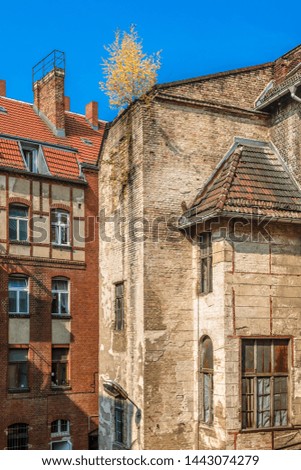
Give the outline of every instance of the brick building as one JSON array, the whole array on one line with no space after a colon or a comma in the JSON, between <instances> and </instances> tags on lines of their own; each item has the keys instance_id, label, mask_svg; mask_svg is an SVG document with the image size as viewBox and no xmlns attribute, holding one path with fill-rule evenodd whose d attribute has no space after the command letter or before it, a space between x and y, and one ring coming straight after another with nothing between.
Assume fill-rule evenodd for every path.
<instances>
[{"instance_id":1,"label":"brick building","mask_svg":"<svg viewBox=\"0 0 301 470\"><path fill-rule=\"evenodd\" d=\"M96 165L105 123L98 120L97 102L87 104L85 116L69 111L69 98L64 96L64 54L55 51L33 69L34 105L5 97L5 81L0 81L0 252L1 259L0 280L1 299L0 308L1 327L0 355L1 359L0 392L0 449L80 449L97 448L98 408L98 242L95 221L98 210L98 174Z\"/></svg>"},{"instance_id":2,"label":"brick building","mask_svg":"<svg viewBox=\"0 0 301 470\"><path fill-rule=\"evenodd\" d=\"M110 124L101 149L99 183L100 239L100 448L163 449L301 449L301 298L300 293L301 143L301 45L274 61L261 65L155 86L145 98L134 103Z\"/></svg>"}]
</instances>

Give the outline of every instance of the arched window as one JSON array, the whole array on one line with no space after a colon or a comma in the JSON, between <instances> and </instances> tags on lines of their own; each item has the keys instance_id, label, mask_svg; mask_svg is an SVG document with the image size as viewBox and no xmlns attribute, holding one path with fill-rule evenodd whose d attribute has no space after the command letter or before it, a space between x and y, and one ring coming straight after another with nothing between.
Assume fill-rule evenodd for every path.
<instances>
[{"instance_id":1,"label":"arched window","mask_svg":"<svg viewBox=\"0 0 301 470\"><path fill-rule=\"evenodd\" d=\"M28 424L22 423L17 423L9 426L7 432L7 449L12 450L27 450L28 448Z\"/></svg>"},{"instance_id":2,"label":"arched window","mask_svg":"<svg viewBox=\"0 0 301 470\"><path fill-rule=\"evenodd\" d=\"M70 424L69 420L63 419L59 419L51 422L51 438L59 438L56 440L51 440L50 446L52 450L72 450L72 445L70 439Z\"/></svg>"},{"instance_id":3,"label":"arched window","mask_svg":"<svg viewBox=\"0 0 301 470\"><path fill-rule=\"evenodd\" d=\"M59 420L56 420L51 423L51 436L55 436L68 435L70 434L70 424L69 420L61 419L57 419Z\"/></svg>"},{"instance_id":4,"label":"arched window","mask_svg":"<svg viewBox=\"0 0 301 470\"><path fill-rule=\"evenodd\" d=\"M20 275L14 275L10 276L8 285L9 297L9 314L29 314L29 285L28 278Z\"/></svg>"},{"instance_id":5,"label":"arched window","mask_svg":"<svg viewBox=\"0 0 301 470\"><path fill-rule=\"evenodd\" d=\"M61 245L68 246L70 243L70 221L69 214L67 211L60 209L53 209L51 212L51 235L52 243L57 245Z\"/></svg>"},{"instance_id":6,"label":"arched window","mask_svg":"<svg viewBox=\"0 0 301 470\"><path fill-rule=\"evenodd\" d=\"M70 312L69 307L69 283L68 279L64 278L52 278L52 315L69 315Z\"/></svg>"},{"instance_id":7,"label":"arched window","mask_svg":"<svg viewBox=\"0 0 301 470\"><path fill-rule=\"evenodd\" d=\"M10 241L18 241L23 242L28 240L28 207L24 205L16 204L10 204L9 209L9 237Z\"/></svg>"},{"instance_id":8,"label":"arched window","mask_svg":"<svg viewBox=\"0 0 301 470\"><path fill-rule=\"evenodd\" d=\"M202 410L201 417L203 422L210 424L213 422L213 347L211 339L207 336L201 340L201 361L200 365L201 381L202 397L201 395Z\"/></svg>"}]
</instances>

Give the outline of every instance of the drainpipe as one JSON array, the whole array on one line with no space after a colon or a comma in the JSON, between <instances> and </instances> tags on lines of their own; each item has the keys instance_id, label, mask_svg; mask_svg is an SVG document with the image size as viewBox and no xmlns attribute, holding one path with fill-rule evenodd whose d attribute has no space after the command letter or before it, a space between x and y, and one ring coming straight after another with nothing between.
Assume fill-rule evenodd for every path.
<instances>
[{"instance_id":1,"label":"drainpipe","mask_svg":"<svg viewBox=\"0 0 301 470\"><path fill-rule=\"evenodd\" d=\"M296 85L289 87L289 90L292 98L296 101L300 103L301 103L301 98L295 95L295 94L297 87Z\"/></svg>"}]
</instances>

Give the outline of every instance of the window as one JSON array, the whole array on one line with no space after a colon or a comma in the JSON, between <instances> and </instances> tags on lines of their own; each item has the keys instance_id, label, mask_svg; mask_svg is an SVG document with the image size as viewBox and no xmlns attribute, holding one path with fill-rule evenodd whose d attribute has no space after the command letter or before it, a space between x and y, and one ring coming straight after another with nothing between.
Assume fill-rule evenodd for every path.
<instances>
[{"instance_id":1,"label":"window","mask_svg":"<svg viewBox=\"0 0 301 470\"><path fill-rule=\"evenodd\" d=\"M68 364L69 348L57 348L53 347L52 350L52 371L51 378L53 386L69 386L68 374L69 374L68 368Z\"/></svg>"},{"instance_id":2,"label":"window","mask_svg":"<svg viewBox=\"0 0 301 470\"><path fill-rule=\"evenodd\" d=\"M25 162L28 170L33 173L38 173L38 148L29 148L23 147L22 149L24 157Z\"/></svg>"},{"instance_id":3,"label":"window","mask_svg":"<svg viewBox=\"0 0 301 470\"><path fill-rule=\"evenodd\" d=\"M10 277L9 282L9 314L29 314L29 295L28 282L28 278L23 277L14 277Z\"/></svg>"},{"instance_id":4,"label":"window","mask_svg":"<svg viewBox=\"0 0 301 470\"><path fill-rule=\"evenodd\" d=\"M69 214L67 211L59 210L51 210L51 227L52 243L59 245L70 245L70 229Z\"/></svg>"},{"instance_id":5,"label":"window","mask_svg":"<svg viewBox=\"0 0 301 470\"><path fill-rule=\"evenodd\" d=\"M18 423L12 425L8 427L7 434L7 449L12 450L28 450L28 424L22 423Z\"/></svg>"},{"instance_id":6,"label":"window","mask_svg":"<svg viewBox=\"0 0 301 470\"><path fill-rule=\"evenodd\" d=\"M10 205L9 210L9 239L12 241L27 241L28 237L28 209L26 206L18 205Z\"/></svg>"},{"instance_id":7,"label":"window","mask_svg":"<svg viewBox=\"0 0 301 470\"><path fill-rule=\"evenodd\" d=\"M8 368L8 386L9 390L15 390L24 391L28 389L28 349L19 349L9 349Z\"/></svg>"},{"instance_id":8,"label":"window","mask_svg":"<svg viewBox=\"0 0 301 470\"><path fill-rule=\"evenodd\" d=\"M62 441L57 441L51 442L51 449L54 450L72 450L72 445L70 441L66 440L60 440Z\"/></svg>"},{"instance_id":9,"label":"window","mask_svg":"<svg viewBox=\"0 0 301 470\"><path fill-rule=\"evenodd\" d=\"M212 292L212 247L211 232L205 232L200 235L200 293L205 294Z\"/></svg>"},{"instance_id":10,"label":"window","mask_svg":"<svg viewBox=\"0 0 301 470\"><path fill-rule=\"evenodd\" d=\"M69 420L62 419L58 419L58 420L52 422L51 425L51 435L54 436L65 435L69 435L70 429L70 424Z\"/></svg>"},{"instance_id":11,"label":"window","mask_svg":"<svg viewBox=\"0 0 301 470\"><path fill-rule=\"evenodd\" d=\"M201 416L202 421L208 424L212 424L213 420L213 347L211 339L207 335L201 342L201 363L200 367L201 379L201 388L202 392L201 401L202 405Z\"/></svg>"},{"instance_id":12,"label":"window","mask_svg":"<svg viewBox=\"0 0 301 470\"><path fill-rule=\"evenodd\" d=\"M120 398L116 398L114 403L115 407L114 411L115 425L115 442L122 444L124 443L124 400Z\"/></svg>"},{"instance_id":13,"label":"window","mask_svg":"<svg viewBox=\"0 0 301 470\"><path fill-rule=\"evenodd\" d=\"M242 341L242 428L254 428L279 427L288 425L288 349L289 341L284 339L246 339Z\"/></svg>"},{"instance_id":14,"label":"window","mask_svg":"<svg viewBox=\"0 0 301 470\"><path fill-rule=\"evenodd\" d=\"M57 278L52 280L52 314L59 315L69 315L69 284L68 280L62 279Z\"/></svg>"},{"instance_id":15,"label":"window","mask_svg":"<svg viewBox=\"0 0 301 470\"><path fill-rule=\"evenodd\" d=\"M124 283L123 282L115 284L115 330L123 330L124 328Z\"/></svg>"},{"instance_id":16,"label":"window","mask_svg":"<svg viewBox=\"0 0 301 470\"><path fill-rule=\"evenodd\" d=\"M46 174L50 174L44 155L42 146L29 143L27 142L20 142L22 152L25 165L28 171L33 173Z\"/></svg>"}]
</instances>

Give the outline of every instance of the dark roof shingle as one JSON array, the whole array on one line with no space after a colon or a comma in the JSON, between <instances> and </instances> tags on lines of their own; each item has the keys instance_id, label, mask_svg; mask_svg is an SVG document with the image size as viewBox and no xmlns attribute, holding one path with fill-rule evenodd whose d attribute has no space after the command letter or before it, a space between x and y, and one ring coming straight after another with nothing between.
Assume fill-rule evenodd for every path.
<instances>
[{"instance_id":1,"label":"dark roof shingle","mask_svg":"<svg viewBox=\"0 0 301 470\"><path fill-rule=\"evenodd\" d=\"M199 193L190 208L183 214L182 224L229 213L253 214L289 218L301 218L301 192L297 184L272 145L265 143L254 142L253 144L237 144L233 150L221 163L214 172L211 178Z\"/></svg>"}]
</instances>

